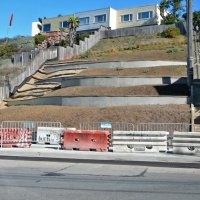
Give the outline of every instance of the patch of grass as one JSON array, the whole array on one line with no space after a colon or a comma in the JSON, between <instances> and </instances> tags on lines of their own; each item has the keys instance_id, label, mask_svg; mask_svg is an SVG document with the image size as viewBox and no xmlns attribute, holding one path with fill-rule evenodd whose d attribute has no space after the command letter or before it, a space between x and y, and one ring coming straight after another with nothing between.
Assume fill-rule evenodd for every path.
<instances>
[{"instance_id":1,"label":"patch of grass","mask_svg":"<svg viewBox=\"0 0 200 200\"><path fill-rule=\"evenodd\" d=\"M91 51L88 51L80 55L80 57L81 59L88 58L91 56Z\"/></svg>"},{"instance_id":2,"label":"patch of grass","mask_svg":"<svg viewBox=\"0 0 200 200\"><path fill-rule=\"evenodd\" d=\"M167 53L176 53L182 51L184 51L184 49L178 47L178 46L174 46L172 47L167 49L166 52Z\"/></svg>"},{"instance_id":3,"label":"patch of grass","mask_svg":"<svg viewBox=\"0 0 200 200\"><path fill-rule=\"evenodd\" d=\"M118 71L122 71L124 68L120 66L118 67L116 67L115 70Z\"/></svg>"},{"instance_id":4,"label":"patch of grass","mask_svg":"<svg viewBox=\"0 0 200 200\"><path fill-rule=\"evenodd\" d=\"M5 76L14 77L18 75L22 72L22 69L16 67L10 68L12 67L8 68L2 68L0 71L0 76Z\"/></svg>"}]
</instances>

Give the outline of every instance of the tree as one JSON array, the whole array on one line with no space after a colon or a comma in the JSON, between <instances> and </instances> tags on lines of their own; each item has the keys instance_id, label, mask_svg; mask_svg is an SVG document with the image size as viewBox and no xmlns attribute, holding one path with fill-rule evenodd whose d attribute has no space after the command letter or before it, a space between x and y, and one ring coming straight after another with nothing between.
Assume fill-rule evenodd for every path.
<instances>
[{"instance_id":1,"label":"tree","mask_svg":"<svg viewBox=\"0 0 200 200\"><path fill-rule=\"evenodd\" d=\"M172 24L177 22L180 21L181 12L183 11L182 1L184 0L161 0L160 5L160 12L162 19L163 17L162 23L165 24Z\"/></svg>"},{"instance_id":2,"label":"tree","mask_svg":"<svg viewBox=\"0 0 200 200\"><path fill-rule=\"evenodd\" d=\"M69 45L72 47L75 42L76 36L76 30L78 26L79 28L80 21L79 23L79 18L71 16L70 15L68 23L69 31Z\"/></svg>"},{"instance_id":3,"label":"tree","mask_svg":"<svg viewBox=\"0 0 200 200\"><path fill-rule=\"evenodd\" d=\"M197 33L198 32L200 31L200 11L197 11L193 12L193 23L194 29Z\"/></svg>"},{"instance_id":4,"label":"tree","mask_svg":"<svg viewBox=\"0 0 200 200\"><path fill-rule=\"evenodd\" d=\"M200 30L200 11L194 11L193 14L193 23L194 31L199 32ZM184 13L183 16L182 16L185 21L187 20L187 13Z\"/></svg>"},{"instance_id":5,"label":"tree","mask_svg":"<svg viewBox=\"0 0 200 200\"><path fill-rule=\"evenodd\" d=\"M39 24L37 26L40 31L41 34L42 28L42 18L38 18Z\"/></svg>"}]
</instances>

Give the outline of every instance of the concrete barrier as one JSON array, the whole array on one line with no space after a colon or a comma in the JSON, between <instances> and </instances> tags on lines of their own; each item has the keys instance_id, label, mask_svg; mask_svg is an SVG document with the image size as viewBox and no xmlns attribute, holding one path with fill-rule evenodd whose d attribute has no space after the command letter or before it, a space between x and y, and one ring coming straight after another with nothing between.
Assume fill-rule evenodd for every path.
<instances>
[{"instance_id":1,"label":"concrete barrier","mask_svg":"<svg viewBox=\"0 0 200 200\"><path fill-rule=\"evenodd\" d=\"M168 132L160 131L114 131L112 140L113 150L115 152L166 152L167 150L167 137L169 134Z\"/></svg>"},{"instance_id":2,"label":"concrete barrier","mask_svg":"<svg viewBox=\"0 0 200 200\"><path fill-rule=\"evenodd\" d=\"M200 152L200 133L198 132L175 132L174 131L172 140L173 152L176 153L193 153Z\"/></svg>"}]
</instances>

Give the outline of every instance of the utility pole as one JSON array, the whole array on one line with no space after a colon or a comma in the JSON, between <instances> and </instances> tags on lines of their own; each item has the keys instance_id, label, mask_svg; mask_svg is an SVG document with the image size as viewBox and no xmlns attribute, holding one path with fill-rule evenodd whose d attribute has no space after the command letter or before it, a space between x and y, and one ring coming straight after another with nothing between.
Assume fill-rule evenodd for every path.
<instances>
[{"instance_id":1,"label":"utility pole","mask_svg":"<svg viewBox=\"0 0 200 200\"><path fill-rule=\"evenodd\" d=\"M187 70L188 82L188 86L191 88L193 77L193 17L192 4L192 0L187 0L187 28L188 44L188 49L187 66Z\"/></svg>"}]
</instances>

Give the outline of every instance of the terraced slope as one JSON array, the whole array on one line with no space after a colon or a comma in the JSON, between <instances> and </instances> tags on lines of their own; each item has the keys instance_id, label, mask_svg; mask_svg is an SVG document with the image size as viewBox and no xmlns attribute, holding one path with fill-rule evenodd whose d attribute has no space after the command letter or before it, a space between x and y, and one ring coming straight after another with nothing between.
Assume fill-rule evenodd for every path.
<instances>
[{"instance_id":1,"label":"terraced slope","mask_svg":"<svg viewBox=\"0 0 200 200\"><path fill-rule=\"evenodd\" d=\"M185 84L186 68L183 66L172 66L148 68L118 68L94 68L96 69L79 68L76 62L76 67L75 67L69 63L67 64L63 64L62 70L58 67L53 69L48 67L53 65L46 65L35 74L31 78L26 84L22 86L12 98L8 100L8 104L12 104L15 105L15 102L22 102L21 106L13 106L0 110L0 120L9 120L60 121L64 126L75 127L79 127L80 122L91 121L110 121L114 122L119 121L137 123L147 123L151 122L168 123L189 123L191 117L189 105L152 105L137 105L125 105L125 101L120 102L125 106L90 107L84 106L58 106L49 104L44 100L40 106L34 105L25 106L26 102L23 106L24 100L34 100L55 97L64 97L68 98L81 96L86 97L97 96L95 98L112 96L117 97L124 97L125 100L128 97L138 97L142 100L155 96L164 96L180 97L188 95L188 90ZM113 76L119 85L112 86L103 81L101 85L94 77L104 80L105 77L113 79ZM62 84L74 79L78 79L79 85L66 86ZM80 80L83 79L92 79L92 82L87 85ZM161 81L163 84L149 84L153 79ZM146 81L136 85L135 86L135 81L139 78ZM119 86L125 84L125 78L131 79L126 83L129 86ZM60 63L54 63L54 65L60 65Z\"/></svg>"}]
</instances>

